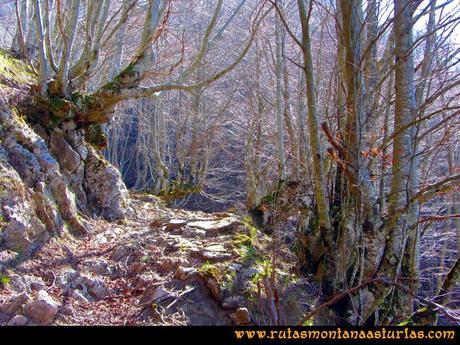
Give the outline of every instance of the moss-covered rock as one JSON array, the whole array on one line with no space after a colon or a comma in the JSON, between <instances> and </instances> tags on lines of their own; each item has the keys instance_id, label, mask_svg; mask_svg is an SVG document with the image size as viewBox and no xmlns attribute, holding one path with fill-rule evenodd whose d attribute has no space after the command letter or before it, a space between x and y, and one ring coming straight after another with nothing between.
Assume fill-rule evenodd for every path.
<instances>
[{"instance_id":1,"label":"moss-covered rock","mask_svg":"<svg viewBox=\"0 0 460 345\"><path fill-rule=\"evenodd\" d=\"M101 150L106 148L108 144L108 140L106 136L103 131L102 126L99 124L93 124L95 125L90 125L85 128L85 140L95 148L98 150Z\"/></svg>"}]
</instances>

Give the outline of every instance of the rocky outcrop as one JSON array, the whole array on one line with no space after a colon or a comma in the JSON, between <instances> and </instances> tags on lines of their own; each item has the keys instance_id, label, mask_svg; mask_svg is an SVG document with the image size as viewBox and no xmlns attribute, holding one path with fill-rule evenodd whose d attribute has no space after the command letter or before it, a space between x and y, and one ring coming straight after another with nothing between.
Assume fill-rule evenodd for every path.
<instances>
[{"instance_id":1,"label":"rocky outcrop","mask_svg":"<svg viewBox=\"0 0 460 345\"><path fill-rule=\"evenodd\" d=\"M8 163L6 151L0 146L0 206L1 204L0 216L2 221L1 230L1 235L6 248L19 251L22 250L28 250L34 240L41 241L46 240L48 234L46 228L42 222L35 216L34 203L31 197L34 193L29 191L27 187L23 182L16 170Z\"/></svg>"},{"instance_id":2,"label":"rocky outcrop","mask_svg":"<svg viewBox=\"0 0 460 345\"><path fill-rule=\"evenodd\" d=\"M0 99L0 247L2 243L6 248L28 254L35 248L55 234L61 234L67 229L74 234L84 234L89 231L85 217L102 217L110 221L123 218L129 208L128 192L118 171L101 156L84 140L84 130L78 130L72 120L62 122L53 129L45 128L39 124L30 125ZM34 117L29 113L29 119Z\"/></svg>"},{"instance_id":3,"label":"rocky outcrop","mask_svg":"<svg viewBox=\"0 0 460 345\"><path fill-rule=\"evenodd\" d=\"M66 229L75 234L86 234L88 230L88 217L102 217L110 221L123 218L129 210L128 193L118 171L96 152L96 148L104 147L95 142L89 126L81 122L81 117L77 109L82 100L88 101L83 94L75 94L69 99L53 96L44 97L37 94L33 85L35 81L27 63L17 59L2 51L2 59L14 67L14 72L7 69L0 71L0 86L2 90L0 97L0 245L12 250L26 254L30 254L32 250L55 234L62 234ZM16 80L22 80L24 84L19 84ZM103 136L101 129L97 135Z\"/></svg>"},{"instance_id":4,"label":"rocky outcrop","mask_svg":"<svg viewBox=\"0 0 460 345\"><path fill-rule=\"evenodd\" d=\"M89 147L85 173L89 200L95 211L104 218L111 221L123 218L128 209L128 192L125 185L122 180L120 172L92 148Z\"/></svg>"}]
</instances>

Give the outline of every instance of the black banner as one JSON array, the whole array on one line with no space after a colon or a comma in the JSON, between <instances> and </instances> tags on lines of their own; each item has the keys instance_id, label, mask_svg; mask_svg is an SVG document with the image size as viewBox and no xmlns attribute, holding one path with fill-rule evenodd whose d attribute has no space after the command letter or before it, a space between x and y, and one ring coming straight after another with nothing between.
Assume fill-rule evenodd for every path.
<instances>
[{"instance_id":1,"label":"black banner","mask_svg":"<svg viewBox=\"0 0 460 345\"><path fill-rule=\"evenodd\" d=\"M290 344L362 343L376 342L389 344L396 343L458 343L458 334L459 327L412 327L408 326L394 327L289 327L214 327L210 326L166 327L92 327L85 326L65 327L56 326L50 327L7 327L0 327L0 337L7 343L6 338L14 340L16 344L32 339L63 344L68 341L75 342L85 345L94 341L102 341L101 345L114 341L129 345L133 344L187 344L191 343L208 344Z\"/></svg>"}]
</instances>

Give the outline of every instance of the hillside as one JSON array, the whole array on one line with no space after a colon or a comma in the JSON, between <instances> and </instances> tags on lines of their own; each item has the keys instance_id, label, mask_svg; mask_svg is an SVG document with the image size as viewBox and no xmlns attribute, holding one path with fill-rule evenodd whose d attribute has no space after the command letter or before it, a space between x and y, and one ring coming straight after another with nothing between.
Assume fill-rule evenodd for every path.
<instances>
[{"instance_id":1,"label":"hillside","mask_svg":"<svg viewBox=\"0 0 460 345\"><path fill-rule=\"evenodd\" d=\"M0 253L0 324L15 325L51 324L60 325L200 325L267 324L275 308L282 324L296 324L315 297L307 294L309 282L295 274L295 258L286 244L274 243L273 239L251 226L250 218L229 213L212 214L168 209L160 198L142 193L128 193L117 171L85 139L84 130L76 127L72 119L59 119L59 124L46 128L30 123L35 114L23 114L17 110L33 81L26 64L2 51L1 81L2 85L0 167L1 242ZM97 219L81 214L85 210L91 210ZM275 268L270 259L276 252ZM277 305L270 302L276 292Z\"/></svg>"}]
</instances>

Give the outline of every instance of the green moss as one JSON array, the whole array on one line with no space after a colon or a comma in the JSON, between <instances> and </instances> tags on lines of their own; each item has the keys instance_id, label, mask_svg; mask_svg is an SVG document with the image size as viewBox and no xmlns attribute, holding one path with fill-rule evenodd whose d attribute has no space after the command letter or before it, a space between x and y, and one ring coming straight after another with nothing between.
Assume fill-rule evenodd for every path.
<instances>
[{"instance_id":1,"label":"green moss","mask_svg":"<svg viewBox=\"0 0 460 345\"><path fill-rule=\"evenodd\" d=\"M80 111L86 111L93 106L96 100L94 96L86 94L80 92L76 92L71 95L71 100L79 110Z\"/></svg>"},{"instance_id":2,"label":"green moss","mask_svg":"<svg viewBox=\"0 0 460 345\"><path fill-rule=\"evenodd\" d=\"M221 283L223 279L224 275L222 268L215 264L210 264L207 260L197 271L215 279L218 283Z\"/></svg>"},{"instance_id":3,"label":"green moss","mask_svg":"<svg viewBox=\"0 0 460 345\"><path fill-rule=\"evenodd\" d=\"M0 85L2 84L7 86L25 84L31 84L36 82L36 79L32 71L30 66L24 61L20 59L16 58L10 53L4 50L0 49Z\"/></svg>"},{"instance_id":4,"label":"green moss","mask_svg":"<svg viewBox=\"0 0 460 345\"><path fill-rule=\"evenodd\" d=\"M109 82L105 84L101 87L101 91L114 91L118 90L123 82L124 79L134 78L135 72L135 63L131 63L117 76L110 82Z\"/></svg>"},{"instance_id":5,"label":"green moss","mask_svg":"<svg viewBox=\"0 0 460 345\"><path fill-rule=\"evenodd\" d=\"M437 315L435 311L429 307L426 306L419 309L407 319L398 324L398 326L424 326L433 325L436 323L437 319Z\"/></svg>"}]
</instances>

